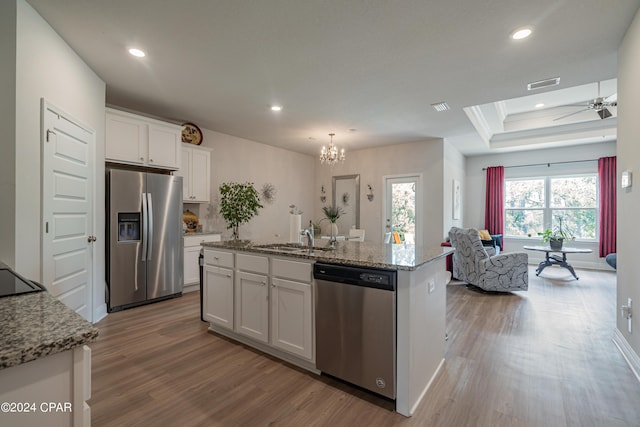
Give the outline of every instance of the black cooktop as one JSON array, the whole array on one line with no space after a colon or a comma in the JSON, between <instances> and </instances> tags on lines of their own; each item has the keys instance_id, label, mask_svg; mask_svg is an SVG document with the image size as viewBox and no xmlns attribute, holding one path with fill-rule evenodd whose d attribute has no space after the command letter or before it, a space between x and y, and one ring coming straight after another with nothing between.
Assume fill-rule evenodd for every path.
<instances>
[{"instance_id":1,"label":"black cooktop","mask_svg":"<svg viewBox=\"0 0 640 427\"><path fill-rule=\"evenodd\" d=\"M0 297L4 297L9 296L34 292L40 292L44 290L43 288L36 284L20 277L8 269L0 269Z\"/></svg>"}]
</instances>

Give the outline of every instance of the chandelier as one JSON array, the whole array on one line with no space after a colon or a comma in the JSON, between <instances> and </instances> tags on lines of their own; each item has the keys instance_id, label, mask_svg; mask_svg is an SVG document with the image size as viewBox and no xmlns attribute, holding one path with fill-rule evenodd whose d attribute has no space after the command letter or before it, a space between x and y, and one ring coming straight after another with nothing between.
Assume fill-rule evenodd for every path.
<instances>
[{"instance_id":1,"label":"chandelier","mask_svg":"<svg viewBox=\"0 0 640 427\"><path fill-rule=\"evenodd\" d=\"M328 149L324 145L321 151L320 158L321 164L327 163L330 166L334 165L337 161L344 162L345 158L345 153L344 148L340 150L340 154L338 156L338 151L337 147L333 145L333 140L334 133L330 133L331 140Z\"/></svg>"}]
</instances>

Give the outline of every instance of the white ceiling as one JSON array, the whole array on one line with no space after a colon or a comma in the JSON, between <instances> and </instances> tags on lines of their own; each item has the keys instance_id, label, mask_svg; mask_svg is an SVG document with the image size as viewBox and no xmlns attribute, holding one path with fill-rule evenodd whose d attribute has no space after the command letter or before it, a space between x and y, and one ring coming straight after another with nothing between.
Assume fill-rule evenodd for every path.
<instances>
[{"instance_id":1,"label":"white ceiling","mask_svg":"<svg viewBox=\"0 0 640 427\"><path fill-rule=\"evenodd\" d=\"M371 0L174 0L27 0L107 84L107 103L180 122L191 121L201 127L314 155L335 131L335 144L348 150L442 137L469 155L563 143L590 142L588 134L605 127L607 120L585 119L591 130L556 128L551 136L530 124L526 135L506 132L488 138L478 132L463 109L533 95L526 90L527 83L558 76L562 79L558 87L540 90L541 94L616 78L617 47L640 4L640 0L485 0L481 1ZM546 105L585 102L596 96L586 90L559 92L560 100ZM528 99L500 103L514 115L529 112ZM535 33L527 40L513 41L508 34L524 25L532 25ZM137 60L126 52L131 45L146 50L147 58ZM446 100L452 110L438 113L429 104ZM275 114L268 107L280 103L284 110Z\"/></svg>"}]
</instances>

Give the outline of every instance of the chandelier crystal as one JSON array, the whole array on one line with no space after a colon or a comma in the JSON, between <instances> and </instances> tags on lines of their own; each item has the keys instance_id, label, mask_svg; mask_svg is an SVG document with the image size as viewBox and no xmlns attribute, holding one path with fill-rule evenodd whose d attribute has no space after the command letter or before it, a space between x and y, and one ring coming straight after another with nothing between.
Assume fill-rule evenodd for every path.
<instances>
[{"instance_id":1,"label":"chandelier crystal","mask_svg":"<svg viewBox=\"0 0 640 427\"><path fill-rule=\"evenodd\" d=\"M327 163L330 167L339 161L344 163L345 157L345 150L343 149L340 150L340 154L338 154L338 148L333 145L333 139L334 133L330 133L331 140L328 149L324 145L321 151L320 158L321 164Z\"/></svg>"}]
</instances>

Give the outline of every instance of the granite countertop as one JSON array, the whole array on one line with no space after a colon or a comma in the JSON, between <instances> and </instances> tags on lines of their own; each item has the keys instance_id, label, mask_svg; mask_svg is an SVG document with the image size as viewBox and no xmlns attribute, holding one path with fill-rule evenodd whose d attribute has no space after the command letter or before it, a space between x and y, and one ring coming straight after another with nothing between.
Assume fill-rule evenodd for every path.
<instances>
[{"instance_id":1,"label":"granite countertop","mask_svg":"<svg viewBox=\"0 0 640 427\"><path fill-rule=\"evenodd\" d=\"M311 255L307 252L297 253L276 252L258 247L267 244L281 244L285 242L238 240L240 241L229 240L217 242L203 243L202 247L209 248L228 249L238 251L253 252L273 255L307 259L329 263L401 270L414 270L422 265L452 253L453 249L449 247L429 247L425 248L415 245L377 244L369 242L345 241L337 242L335 250L315 250ZM316 242L316 247L327 245L327 241Z\"/></svg>"},{"instance_id":2,"label":"granite countertop","mask_svg":"<svg viewBox=\"0 0 640 427\"><path fill-rule=\"evenodd\" d=\"M218 234L222 234L222 232L218 231L203 231L199 232L195 231L197 232L183 232L183 236L194 236L205 235Z\"/></svg>"},{"instance_id":3,"label":"granite countertop","mask_svg":"<svg viewBox=\"0 0 640 427\"><path fill-rule=\"evenodd\" d=\"M98 329L83 318L47 292L25 294L0 298L0 369L6 368L35 360L42 357L66 351L93 341L98 335Z\"/></svg>"}]
</instances>

